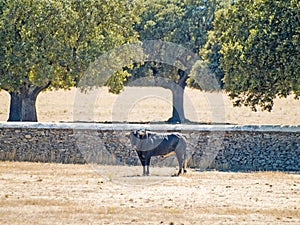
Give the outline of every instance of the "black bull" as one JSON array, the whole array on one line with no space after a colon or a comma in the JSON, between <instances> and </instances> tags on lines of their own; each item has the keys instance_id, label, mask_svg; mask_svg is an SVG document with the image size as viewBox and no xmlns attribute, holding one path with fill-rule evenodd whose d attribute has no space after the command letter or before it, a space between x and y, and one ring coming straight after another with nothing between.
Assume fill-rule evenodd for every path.
<instances>
[{"instance_id":1,"label":"black bull","mask_svg":"<svg viewBox=\"0 0 300 225\"><path fill-rule=\"evenodd\" d=\"M177 174L178 175L182 174L182 169L185 174L186 170L187 159L186 146L186 142L185 138L181 135L177 133L157 133L145 131L141 132L142 131L132 131L130 134L130 138L131 144L134 150L136 150L140 160L143 167L143 175L149 176L149 169L150 161L152 156L161 156L166 157L174 153L175 153L179 164L179 170Z\"/></svg>"}]
</instances>

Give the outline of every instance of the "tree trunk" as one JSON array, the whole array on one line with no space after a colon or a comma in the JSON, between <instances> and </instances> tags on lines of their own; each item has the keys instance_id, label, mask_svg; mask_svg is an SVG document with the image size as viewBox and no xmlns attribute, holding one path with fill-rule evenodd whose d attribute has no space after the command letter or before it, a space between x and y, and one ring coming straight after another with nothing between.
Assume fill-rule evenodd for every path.
<instances>
[{"instance_id":1,"label":"tree trunk","mask_svg":"<svg viewBox=\"0 0 300 225\"><path fill-rule=\"evenodd\" d=\"M184 112L184 92L185 86L181 87L180 85L175 85L171 88L172 96L173 108L172 113L172 117L166 122L171 123L182 123L186 120Z\"/></svg>"},{"instance_id":2,"label":"tree trunk","mask_svg":"<svg viewBox=\"0 0 300 225\"><path fill-rule=\"evenodd\" d=\"M8 122L19 121L21 121L22 117L22 100L21 95L17 92L9 92L10 96L10 108Z\"/></svg>"},{"instance_id":3,"label":"tree trunk","mask_svg":"<svg viewBox=\"0 0 300 225\"><path fill-rule=\"evenodd\" d=\"M173 102L173 108L172 117L166 122L171 123L183 123L189 121L185 118L184 109L184 91L187 84L186 82L188 77L188 73L183 71L179 69L178 71L177 71L180 78L177 83L176 81L175 83L174 81L175 85L171 85L172 98Z\"/></svg>"},{"instance_id":4,"label":"tree trunk","mask_svg":"<svg viewBox=\"0 0 300 225\"><path fill-rule=\"evenodd\" d=\"M16 121L33 122L37 122L36 101L37 97L40 92L48 87L51 83L49 82L43 86L36 86L31 84L30 82L26 83L24 81L24 83L20 88L20 93L18 92L10 92L11 99L10 102L10 108L9 117L8 121Z\"/></svg>"},{"instance_id":5,"label":"tree trunk","mask_svg":"<svg viewBox=\"0 0 300 225\"><path fill-rule=\"evenodd\" d=\"M37 86L30 84L24 84L20 89L20 91L22 99L22 121L27 122L37 122L36 102L37 97L39 93L50 85L50 81L49 83L43 86Z\"/></svg>"},{"instance_id":6,"label":"tree trunk","mask_svg":"<svg viewBox=\"0 0 300 225\"><path fill-rule=\"evenodd\" d=\"M32 93L30 94L28 93L22 96L22 121L27 122L37 122L36 104L36 101L38 93Z\"/></svg>"}]
</instances>

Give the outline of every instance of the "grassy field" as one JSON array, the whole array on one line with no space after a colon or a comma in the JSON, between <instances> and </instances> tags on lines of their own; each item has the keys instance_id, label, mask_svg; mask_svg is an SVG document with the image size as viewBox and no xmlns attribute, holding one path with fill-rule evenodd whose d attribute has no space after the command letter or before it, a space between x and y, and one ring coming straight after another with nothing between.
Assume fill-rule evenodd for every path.
<instances>
[{"instance_id":1,"label":"grassy field","mask_svg":"<svg viewBox=\"0 0 300 225\"><path fill-rule=\"evenodd\" d=\"M167 120L171 115L172 104L171 103L171 92L165 89L159 88L138 88L128 87L119 95L109 94L106 88L101 88L95 93L86 96L78 94L81 93L74 88L68 91L58 90L60 91L44 92L39 95L37 102L38 120L42 122L51 122L81 120L103 122L108 121L151 122ZM207 93L191 89L187 89L185 93L185 111L187 118L193 121L204 123L217 122L223 122L235 124L259 124L290 125L300 125L300 101L294 99L291 95L286 99L276 99L273 112L252 112L249 108L243 107L233 107L231 102L225 94ZM9 101L9 95L2 91L0 94L0 121L6 121L8 117Z\"/></svg>"},{"instance_id":2,"label":"grassy field","mask_svg":"<svg viewBox=\"0 0 300 225\"><path fill-rule=\"evenodd\" d=\"M210 171L204 172L191 171L186 175L179 177L171 177L172 169L168 168L152 168L153 174L149 177L142 177L138 175L141 171L140 167L95 166L91 165L74 165L9 162L0 162L0 224L50 224L172 224L245 224L249 225L266 224L300 224L300 175L278 172L230 173ZM123 171L123 175L116 177L109 174L118 170ZM130 176L125 176L124 171L130 172Z\"/></svg>"},{"instance_id":3,"label":"grassy field","mask_svg":"<svg viewBox=\"0 0 300 225\"><path fill-rule=\"evenodd\" d=\"M165 168L155 167L151 168L152 175L148 177L141 177L141 167L82 165L45 164L39 163L17 162L0 162L0 223L9 225L18 224L135 224L245 224L249 225L266 224L300 224L300 175L280 172L228 173L213 171L200 172L189 170L188 174L180 177L171 177L175 172L177 168ZM73 89L66 91L58 91L41 93L38 97L37 108L39 121L46 122L52 122L82 120L103 122L107 121L154 122L167 120L171 115L171 93L167 90L156 88L128 88L120 95L108 94L107 89L103 88L85 97ZM300 125L300 102L290 97L286 99L276 99L274 109L271 113L267 112L253 112L247 108L234 108L226 95L213 93L206 93L188 89L185 96L185 114L191 120L204 123L217 122L223 122L235 124L271 124ZM0 91L0 121L6 121L8 116L9 100L9 94Z\"/></svg>"}]
</instances>

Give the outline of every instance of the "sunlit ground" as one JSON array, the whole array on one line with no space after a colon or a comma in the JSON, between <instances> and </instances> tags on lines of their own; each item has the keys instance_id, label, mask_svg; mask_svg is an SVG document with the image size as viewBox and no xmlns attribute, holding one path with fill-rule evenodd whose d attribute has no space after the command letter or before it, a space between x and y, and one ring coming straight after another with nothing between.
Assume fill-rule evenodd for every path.
<instances>
[{"instance_id":1,"label":"sunlit ground","mask_svg":"<svg viewBox=\"0 0 300 225\"><path fill-rule=\"evenodd\" d=\"M165 89L159 88L138 88L128 87L119 95L109 94L106 88L99 89L95 96L89 95L85 96L81 95L74 88L68 91L61 90L50 92L44 92L39 95L37 102L38 120L42 122L51 122L80 120L101 122L110 121L147 122L164 121L171 117L172 111L171 92ZM275 99L275 104L272 112L254 112L245 107L233 107L231 101L225 94L219 93L207 93L192 89L187 89L185 93L185 114L188 119L201 123L222 122L234 124L300 125L300 101L295 99L291 96L285 99ZM0 91L0 121L6 121L8 117L9 101L9 96L6 92Z\"/></svg>"},{"instance_id":2,"label":"sunlit ground","mask_svg":"<svg viewBox=\"0 0 300 225\"><path fill-rule=\"evenodd\" d=\"M126 167L108 166L99 167L97 171L92 165L76 165L16 162L0 162L0 224L123 224L233 224L296 224L300 224L300 175L278 172L235 173L210 171L206 172L189 171L187 175L179 177L170 177L170 168L151 168L154 174L149 177L140 177L141 167ZM127 177L124 171L129 171L131 175ZM117 171L123 171L123 175L118 174Z\"/></svg>"}]
</instances>

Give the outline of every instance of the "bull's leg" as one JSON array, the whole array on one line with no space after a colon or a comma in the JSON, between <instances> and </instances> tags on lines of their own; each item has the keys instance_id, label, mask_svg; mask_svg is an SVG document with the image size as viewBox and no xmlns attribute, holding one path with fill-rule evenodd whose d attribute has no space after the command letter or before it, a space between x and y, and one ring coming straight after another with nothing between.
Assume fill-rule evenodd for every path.
<instances>
[{"instance_id":1,"label":"bull's leg","mask_svg":"<svg viewBox=\"0 0 300 225\"><path fill-rule=\"evenodd\" d=\"M181 173L182 175L183 162L181 159L179 162L179 170L177 174L178 177Z\"/></svg>"},{"instance_id":2,"label":"bull's leg","mask_svg":"<svg viewBox=\"0 0 300 225\"><path fill-rule=\"evenodd\" d=\"M186 173L187 173L187 158L186 155L184 160L183 167L183 172Z\"/></svg>"},{"instance_id":3,"label":"bull's leg","mask_svg":"<svg viewBox=\"0 0 300 225\"><path fill-rule=\"evenodd\" d=\"M146 161L145 159L146 163L146 171L145 175L148 176L150 175L149 169L151 158L151 156L146 157Z\"/></svg>"},{"instance_id":4,"label":"bull's leg","mask_svg":"<svg viewBox=\"0 0 300 225\"><path fill-rule=\"evenodd\" d=\"M183 157L181 160L182 160L181 165L182 165L180 169L179 168L178 177L181 173L182 175L182 169L184 174L185 173L187 173L187 157L185 153Z\"/></svg>"},{"instance_id":5,"label":"bull's leg","mask_svg":"<svg viewBox=\"0 0 300 225\"><path fill-rule=\"evenodd\" d=\"M149 165L147 165L146 168L145 176L149 176L150 174L149 169Z\"/></svg>"},{"instance_id":6,"label":"bull's leg","mask_svg":"<svg viewBox=\"0 0 300 225\"><path fill-rule=\"evenodd\" d=\"M177 174L178 177L181 173L182 175L182 169L185 174L187 171L186 169L187 165L187 161L186 148L186 144L181 142L179 142L176 148L175 153L176 151L176 155L179 165L179 170Z\"/></svg>"},{"instance_id":7,"label":"bull's leg","mask_svg":"<svg viewBox=\"0 0 300 225\"><path fill-rule=\"evenodd\" d=\"M184 160L183 156L180 152L176 152L176 156L178 161L179 166L179 170L177 174L175 174L175 176L179 176L182 172L183 164Z\"/></svg>"},{"instance_id":8,"label":"bull's leg","mask_svg":"<svg viewBox=\"0 0 300 225\"><path fill-rule=\"evenodd\" d=\"M145 152L139 151L137 153L141 162L141 163L143 167L143 176L146 176L147 175L146 168L146 163ZM147 169L148 171L149 174L149 168Z\"/></svg>"}]
</instances>

